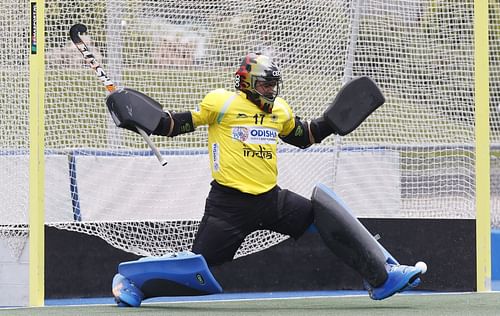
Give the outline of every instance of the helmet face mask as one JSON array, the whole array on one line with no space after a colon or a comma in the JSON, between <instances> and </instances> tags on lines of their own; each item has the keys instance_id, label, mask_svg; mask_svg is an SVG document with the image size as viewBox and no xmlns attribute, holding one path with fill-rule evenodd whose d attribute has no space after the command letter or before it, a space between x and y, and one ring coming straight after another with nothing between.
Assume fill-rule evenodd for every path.
<instances>
[{"instance_id":1,"label":"helmet face mask","mask_svg":"<svg viewBox=\"0 0 500 316\"><path fill-rule=\"evenodd\" d=\"M274 78L267 78L252 76L252 86L255 91L263 97L269 99L270 102L274 102L275 98L277 97L279 93L281 80Z\"/></svg>"},{"instance_id":2,"label":"helmet face mask","mask_svg":"<svg viewBox=\"0 0 500 316\"><path fill-rule=\"evenodd\" d=\"M255 104L262 110L271 114L275 99L279 94L281 82L282 83L280 70L272 60L267 56L256 53L249 53L243 60L238 70L235 75L235 88L244 92L249 100Z\"/></svg>"}]
</instances>

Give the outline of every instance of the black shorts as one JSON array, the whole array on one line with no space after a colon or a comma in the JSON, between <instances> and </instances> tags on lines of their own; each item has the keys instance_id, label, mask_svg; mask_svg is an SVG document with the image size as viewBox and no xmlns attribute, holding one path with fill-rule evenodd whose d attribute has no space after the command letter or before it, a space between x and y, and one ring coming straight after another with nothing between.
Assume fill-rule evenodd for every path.
<instances>
[{"instance_id":1,"label":"black shorts","mask_svg":"<svg viewBox=\"0 0 500 316\"><path fill-rule=\"evenodd\" d=\"M203 255L209 265L216 265L232 260L235 254L247 235L258 230L270 230L297 238L301 236L313 221L312 205L310 200L288 190L282 189L277 186L265 193L257 195L248 194L219 184L213 180L211 190L206 200L205 211L194 241L192 251Z\"/></svg>"}]
</instances>

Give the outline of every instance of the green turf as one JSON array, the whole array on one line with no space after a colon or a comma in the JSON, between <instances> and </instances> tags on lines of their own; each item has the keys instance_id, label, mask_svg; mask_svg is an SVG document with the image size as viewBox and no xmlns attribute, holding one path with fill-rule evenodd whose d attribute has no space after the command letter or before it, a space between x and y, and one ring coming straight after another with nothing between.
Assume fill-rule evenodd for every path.
<instances>
[{"instance_id":1,"label":"green turf","mask_svg":"<svg viewBox=\"0 0 500 316\"><path fill-rule=\"evenodd\" d=\"M373 301L364 296L348 297L331 297L291 299L278 299L231 301L202 302L162 303L145 303L139 308L120 308L109 305L64 306L36 308L0 309L0 315L34 315L41 316L48 315L52 316L63 315L83 315L87 316L98 315L227 315L284 315L288 316L305 315L395 315L401 316L410 315L426 316L431 315L475 315L479 316L490 315L500 315L500 292L486 293L413 295L399 295L383 301Z\"/></svg>"}]
</instances>

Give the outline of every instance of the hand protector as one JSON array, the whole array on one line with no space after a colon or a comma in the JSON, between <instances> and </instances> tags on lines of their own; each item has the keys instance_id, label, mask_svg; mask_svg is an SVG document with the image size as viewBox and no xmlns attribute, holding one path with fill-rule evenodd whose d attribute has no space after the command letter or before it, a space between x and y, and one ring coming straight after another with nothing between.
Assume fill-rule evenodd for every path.
<instances>
[{"instance_id":1,"label":"hand protector","mask_svg":"<svg viewBox=\"0 0 500 316\"><path fill-rule=\"evenodd\" d=\"M386 101L381 91L373 80L368 77L359 77L350 81L343 86L337 94L335 98L328 106L323 116L326 121L335 132L342 136L346 135L354 130L374 111Z\"/></svg>"},{"instance_id":2,"label":"hand protector","mask_svg":"<svg viewBox=\"0 0 500 316\"><path fill-rule=\"evenodd\" d=\"M157 101L138 91L128 88L124 88L114 92L107 97L106 104L115 124L119 127L127 129L137 133L136 127L143 129L149 136L157 128L164 113L161 106Z\"/></svg>"}]
</instances>

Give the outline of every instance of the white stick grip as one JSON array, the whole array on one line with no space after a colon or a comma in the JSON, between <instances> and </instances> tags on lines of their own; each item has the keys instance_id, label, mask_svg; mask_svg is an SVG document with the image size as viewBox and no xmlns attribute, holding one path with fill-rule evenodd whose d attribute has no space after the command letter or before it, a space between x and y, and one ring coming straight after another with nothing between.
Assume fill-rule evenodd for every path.
<instances>
[{"instance_id":1,"label":"white stick grip","mask_svg":"<svg viewBox=\"0 0 500 316\"><path fill-rule=\"evenodd\" d=\"M158 160L161 164L163 166L167 165L167 161L164 159L156 146L145 132L145 131L140 128L136 126L136 128L146 142L149 146L155 155Z\"/></svg>"}]
</instances>

